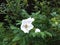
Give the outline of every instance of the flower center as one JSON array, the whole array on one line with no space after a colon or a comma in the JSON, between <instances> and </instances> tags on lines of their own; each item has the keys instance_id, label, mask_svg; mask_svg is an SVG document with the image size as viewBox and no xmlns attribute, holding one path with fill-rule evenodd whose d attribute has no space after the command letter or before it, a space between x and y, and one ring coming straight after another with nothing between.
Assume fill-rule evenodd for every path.
<instances>
[{"instance_id":1,"label":"flower center","mask_svg":"<svg viewBox=\"0 0 60 45\"><path fill-rule=\"evenodd\" d=\"M28 28L28 25L26 23L25 28Z\"/></svg>"}]
</instances>

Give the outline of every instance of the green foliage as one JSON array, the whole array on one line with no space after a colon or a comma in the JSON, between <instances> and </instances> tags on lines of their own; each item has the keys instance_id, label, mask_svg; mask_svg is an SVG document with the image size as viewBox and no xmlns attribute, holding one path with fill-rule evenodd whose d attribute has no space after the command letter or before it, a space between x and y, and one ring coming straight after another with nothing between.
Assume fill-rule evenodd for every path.
<instances>
[{"instance_id":1,"label":"green foliage","mask_svg":"<svg viewBox=\"0 0 60 45\"><path fill-rule=\"evenodd\" d=\"M59 45L60 43L57 43L59 41L60 42L60 6L59 8L60 4L60 1L58 0L6 0L7 3L1 3L0 6L0 45ZM35 22L34 20L33 24L35 28L31 30L28 34L24 33L21 29L20 27L23 19L27 19L28 18L31 17L35 19ZM36 27L37 28L38 28L42 31L37 33L34 32Z\"/></svg>"}]
</instances>

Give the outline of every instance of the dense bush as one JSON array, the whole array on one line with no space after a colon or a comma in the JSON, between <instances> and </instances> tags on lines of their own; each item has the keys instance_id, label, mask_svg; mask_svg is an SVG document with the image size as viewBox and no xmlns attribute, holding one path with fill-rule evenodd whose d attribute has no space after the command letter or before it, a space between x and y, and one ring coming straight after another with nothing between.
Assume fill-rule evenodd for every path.
<instances>
[{"instance_id":1,"label":"dense bush","mask_svg":"<svg viewBox=\"0 0 60 45\"><path fill-rule=\"evenodd\" d=\"M60 43L60 0L1 0L0 3L0 45L59 45ZM21 27L22 21L22 20L27 19L29 19L27 18L31 17L35 19L35 20L32 24L34 25L34 29L32 29L29 33L25 33L22 31L20 25ZM35 28L39 28L41 32L37 32L37 33L34 32Z\"/></svg>"}]
</instances>

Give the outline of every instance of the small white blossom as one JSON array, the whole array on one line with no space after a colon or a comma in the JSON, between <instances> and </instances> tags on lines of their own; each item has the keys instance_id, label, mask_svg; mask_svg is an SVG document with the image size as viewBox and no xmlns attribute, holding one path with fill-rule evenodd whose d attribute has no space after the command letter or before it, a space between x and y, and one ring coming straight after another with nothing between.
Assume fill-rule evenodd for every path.
<instances>
[{"instance_id":1,"label":"small white blossom","mask_svg":"<svg viewBox=\"0 0 60 45\"><path fill-rule=\"evenodd\" d=\"M35 31L35 33L40 32L41 32L40 29L37 28Z\"/></svg>"},{"instance_id":2,"label":"small white blossom","mask_svg":"<svg viewBox=\"0 0 60 45\"><path fill-rule=\"evenodd\" d=\"M30 17L30 18L22 20L21 29L24 33L29 33L30 30L33 29L34 25L33 27L32 23L34 20L34 19Z\"/></svg>"}]
</instances>

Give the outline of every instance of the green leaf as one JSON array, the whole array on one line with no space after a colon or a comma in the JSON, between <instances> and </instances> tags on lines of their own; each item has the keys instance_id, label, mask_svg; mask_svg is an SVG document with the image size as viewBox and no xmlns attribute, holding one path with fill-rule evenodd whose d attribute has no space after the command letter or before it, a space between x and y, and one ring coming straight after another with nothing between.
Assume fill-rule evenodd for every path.
<instances>
[{"instance_id":1,"label":"green leaf","mask_svg":"<svg viewBox=\"0 0 60 45\"><path fill-rule=\"evenodd\" d=\"M44 39L46 35L45 34L44 32L40 32L41 37Z\"/></svg>"},{"instance_id":2,"label":"green leaf","mask_svg":"<svg viewBox=\"0 0 60 45\"><path fill-rule=\"evenodd\" d=\"M44 31L44 33L51 37L52 37L52 34L46 31Z\"/></svg>"},{"instance_id":3,"label":"green leaf","mask_svg":"<svg viewBox=\"0 0 60 45\"><path fill-rule=\"evenodd\" d=\"M12 42L14 42L20 40L20 37L21 36L17 35L13 38Z\"/></svg>"},{"instance_id":4,"label":"green leaf","mask_svg":"<svg viewBox=\"0 0 60 45\"><path fill-rule=\"evenodd\" d=\"M0 27L4 26L2 25L4 24L0 22Z\"/></svg>"},{"instance_id":5,"label":"green leaf","mask_svg":"<svg viewBox=\"0 0 60 45\"><path fill-rule=\"evenodd\" d=\"M10 27L12 30L17 29L18 29L18 28L12 25Z\"/></svg>"}]
</instances>

